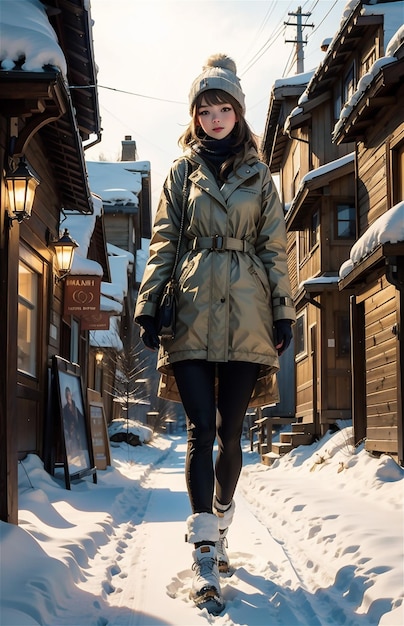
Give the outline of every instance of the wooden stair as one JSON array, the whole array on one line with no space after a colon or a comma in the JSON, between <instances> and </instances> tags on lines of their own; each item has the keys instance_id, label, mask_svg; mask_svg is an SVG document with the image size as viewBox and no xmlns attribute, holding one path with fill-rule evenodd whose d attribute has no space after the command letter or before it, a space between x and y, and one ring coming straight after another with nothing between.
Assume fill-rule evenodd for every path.
<instances>
[{"instance_id":1,"label":"wooden stair","mask_svg":"<svg viewBox=\"0 0 404 626\"><path fill-rule=\"evenodd\" d=\"M295 448L302 445L310 445L315 440L314 424L308 423L295 422L291 424L291 431L280 433L279 442L271 442L271 450L262 449L261 454L261 459L263 463L270 466L275 460L288 453Z\"/></svg>"}]
</instances>

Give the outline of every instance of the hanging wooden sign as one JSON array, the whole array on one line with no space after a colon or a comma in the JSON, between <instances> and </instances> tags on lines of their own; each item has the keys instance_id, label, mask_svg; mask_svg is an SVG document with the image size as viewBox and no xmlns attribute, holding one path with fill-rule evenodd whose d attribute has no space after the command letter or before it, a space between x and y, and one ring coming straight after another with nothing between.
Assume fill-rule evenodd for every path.
<instances>
[{"instance_id":1,"label":"hanging wooden sign","mask_svg":"<svg viewBox=\"0 0 404 626\"><path fill-rule=\"evenodd\" d=\"M81 330L109 330L110 314L107 312L101 311L97 313L88 313L82 317L81 322Z\"/></svg>"},{"instance_id":2,"label":"hanging wooden sign","mask_svg":"<svg viewBox=\"0 0 404 626\"><path fill-rule=\"evenodd\" d=\"M96 314L100 313L100 299L101 277L97 276L70 275L65 279L64 296L64 315L74 315L77 317L84 317L89 314Z\"/></svg>"}]
</instances>

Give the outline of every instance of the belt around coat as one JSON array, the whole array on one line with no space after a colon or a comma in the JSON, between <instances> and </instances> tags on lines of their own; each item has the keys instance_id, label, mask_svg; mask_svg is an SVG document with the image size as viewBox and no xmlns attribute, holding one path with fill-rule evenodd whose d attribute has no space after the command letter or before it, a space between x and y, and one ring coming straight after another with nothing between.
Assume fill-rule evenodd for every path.
<instances>
[{"instance_id":1,"label":"belt around coat","mask_svg":"<svg viewBox=\"0 0 404 626\"><path fill-rule=\"evenodd\" d=\"M190 241L188 245L188 249L196 250L199 249L206 249L219 252L230 251L235 251L251 253L255 253L255 247L246 240L230 237L218 235L214 235L209 237L197 237Z\"/></svg>"}]
</instances>

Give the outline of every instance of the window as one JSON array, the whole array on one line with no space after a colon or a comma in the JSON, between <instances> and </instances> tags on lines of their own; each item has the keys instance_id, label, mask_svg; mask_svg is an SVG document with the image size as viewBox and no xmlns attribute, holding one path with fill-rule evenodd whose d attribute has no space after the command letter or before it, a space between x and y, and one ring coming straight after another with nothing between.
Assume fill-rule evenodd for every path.
<instances>
[{"instance_id":1,"label":"window","mask_svg":"<svg viewBox=\"0 0 404 626\"><path fill-rule=\"evenodd\" d=\"M335 98L334 101L334 119L337 120L339 119L342 108L342 102L341 93L338 93ZM339 87L340 89L340 84Z\"/></svg>"},{"instance_id":2,"label":"window","mask_svg":"<svg viewBox=\"0 0 404 626\"><path fill-rule=\"evenodd\" d=\"M297 144L293 152L292 158L293 168L293 174L292 193L292 197L294 197L296 193L298 188L300 169L300 146Z\"/></svg>"},{"instance_id":3,"label":"window","mask_svg":"<svg viewBox=\"0 0 404 626\"><path fill-rule=\"evenodd\" d=\"M307 228L306 230L300 231L298 232L299 256L299 262L302 263L308 254L309 250L308 247Z\"/></svg>"},{"instance_id":4,"label":"window","mask_svg":"<svg viewBox=\"0 0 404 626\"><path fill-rule=\"evenodd\" d=\"M37 374L37 345L38 323L38 275L26 264L21 261L19 262L18 281L18 370L34 376Z\"/></svg>"},{"instance_id":5,"label":"window","mask_svg":"<svg viewBox=\"0 0 404 626\"><path fill-rule=\"evenodd\" d=\"M402 142L392 149L392 165L391 169L392 175L392 185L393 193L392 204L393 206L398 203L404 200L404 142Z\"/></svg>"},{"instance_id":6,"label":"window","mask_svg":"<svg viewBox=\"0 0 404 626\"><path fill-rule=\"evenodd\" d=\"M366 55L361 62L361 76L369 72L369 71L375 62L377 57L376 50L376 46L374 45L371 49Z\"/></svg>"},{"instance_id":7,"label":"window","mask_svg":"<svg viewBox=\"0 0 404 626\"><path fill-rule=\"evenodd\" d=\"M320 219L320 215L318 210L313 213L311 217L310 236L310 249L312 249L319 241Z\"/></svg>"},{"instance_id":8,"label":"window","mask_svg":"<svg viewBox=\"0 0 404 626\"><path fill-rule=\"evenodd\" d=\"M336 355L339 357L345 357L349 356L350 352L350 324L349 317L348 313L342 312L336 314L336 321L335 325L336 329Z\"/></svg>"},{"instance_id":9,"label":"window","mask_svg":"<svg viewBox=\"0 0 404 626\"><path fill-rule=\"evenodd\" d=\"M336 208L336 237L343 239L355 239L356 235L356 215L355 206L348 204L338 204Z\"/></svg>"},{"instance_id":10,"label":"window","mask_svg":"<svg viewBox=\"0 0 404 626\"><path fill-rule=\"evenodd\" d=\"M344 79L343 86L343 101L345 105L354 93L356 86L355 81L355 77L354 64L352 64L346 75Z\"/></svg>"},{"instance_id":11,"label":"window","mask_svg":"<svg viewBox=\"0 0 404 626\"><path fill-rule=\"evenodd\" d=\"M295 345L296 357L297 359L301 358L307 354L307 321L306 312L305 310L297 316L295 327Z\"/></svg>"}]
</instances>

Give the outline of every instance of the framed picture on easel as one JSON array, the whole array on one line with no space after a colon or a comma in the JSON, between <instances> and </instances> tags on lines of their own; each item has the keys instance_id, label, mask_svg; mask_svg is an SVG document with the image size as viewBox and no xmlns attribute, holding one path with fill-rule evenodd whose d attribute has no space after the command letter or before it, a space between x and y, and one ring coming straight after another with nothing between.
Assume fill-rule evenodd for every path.
<instances>
[{"instance_id":1,"label":"framed picture on easel","mask_svg":"<svg viewBox=\"0 0 404 626\"><path fill-rule=\"evenodd\" d=\"M97 482L91 437L86 412L86 405L83 399L83 395L80 371L80 367L58 356L54 356L52 374L54 385L54 408L58 409L60 420L60 426L58 430L60 438L62 462L65 472L66 487L70 490L70 481L93 474L93 482Z\"/></svg>"}]
</instances>

